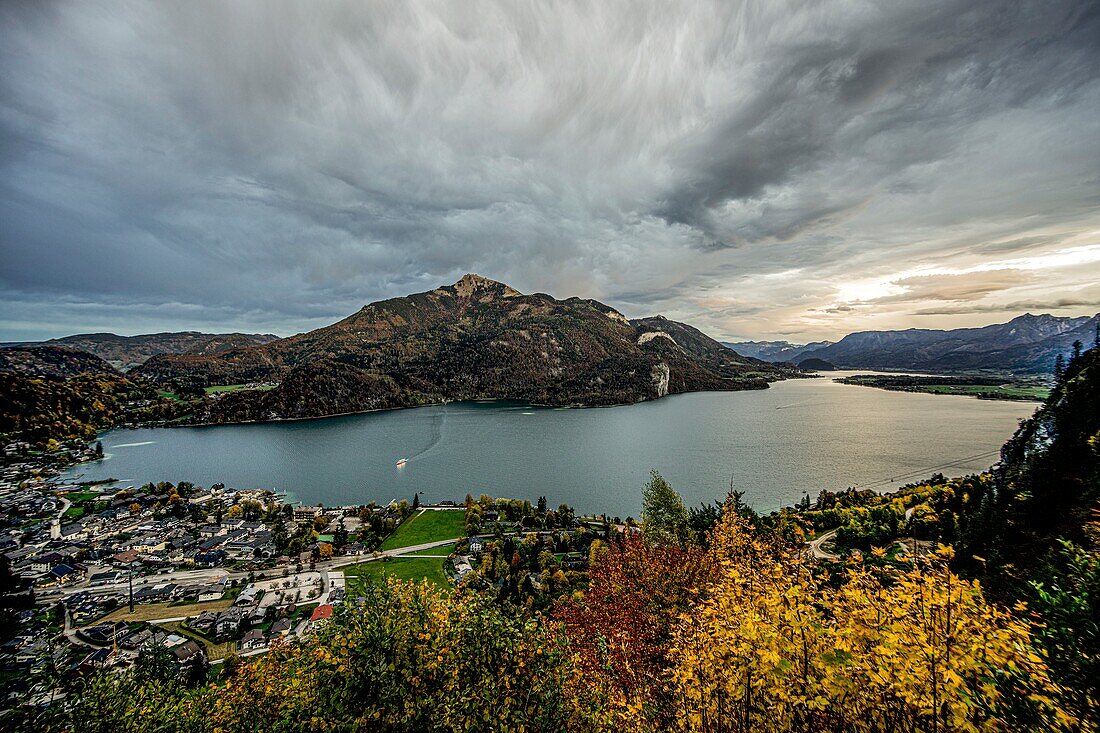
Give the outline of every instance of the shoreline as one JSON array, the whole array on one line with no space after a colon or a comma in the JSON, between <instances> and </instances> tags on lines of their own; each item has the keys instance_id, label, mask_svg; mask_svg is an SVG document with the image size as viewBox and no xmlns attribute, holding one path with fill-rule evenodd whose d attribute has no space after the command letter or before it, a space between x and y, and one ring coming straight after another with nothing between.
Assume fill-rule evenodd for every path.
<instances>
[{"instance_id":1,"label":"shoreline","mask_svg":"<svg viewBox=\"0 0 1100 733\"><path fill-rule=\"evenodd\" d=\"M833 378L833 382L849 386L864 387L891 392L896 392L970 398L988 401L1011 402L1032 402L1041 403L1045 401L1048 395L1015 395L998 392L1004 385L954 384L946 381L938 382L919 383L907 385L877 383L855 379L852 377L867 376L876 376L867 374ZM966 392L957 392L935 389L935 387L957 387L978 389L984 391ZM936 379L952 379L954 375L903 375L898 376L930 377Z\"/></svg>"},{"instance_id":2,"label":"shoreline","mask_svg":"<svg viewBox=\"0 0 1100 733\"><path fill-rule=\"evenodd\" d=\"M511 397L489 398L452 399L413 405L407 405L351 411L312 416L283 417L261 420L241 420L218 422L202 422L154 425L150 424L127 426L114 426L96 434L103 434L110 430L123 430L189 428L208 428L226 426L276 424L335 418L442 406L458 403L491 403L511 402L538 409L605 409L627 407L656 401L670 397L688 394L762 391L770 388L771 384L788 380L784 378L765 382L764 386L717 390L713 389L684 391L642 399L635 402L627 402L604 404L569 403L561 404L531 402ZM809 374L796 378L817 378L825 375L817 374Z\"/></svg>"}]
</instances>

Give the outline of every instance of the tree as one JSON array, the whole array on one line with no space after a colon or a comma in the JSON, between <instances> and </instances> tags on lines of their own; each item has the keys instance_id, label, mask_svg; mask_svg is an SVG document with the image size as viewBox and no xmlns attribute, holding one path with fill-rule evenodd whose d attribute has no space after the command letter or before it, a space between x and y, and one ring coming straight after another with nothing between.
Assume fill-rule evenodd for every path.
<instances>
[{"instance_id":1,"label":"tree","mask_svg":"<svg viewBox=\"0 0 1100 733\"><path fill-rule=\"evenodd\" d=\"M336 730L566 730L561 710L559 655L547 641L546 633L478 593L443 594L426 585L393 582L365 587L365 604L347 608L300 648L277 649L241 667L225 690L213 688L204 706L196 705L188 721L210 720L205 727L230 731L259 730L308 730L322 720Z\"/></svg>"},{"instance_id":2,"label":"tree","mask_svg":"<svg viewBox=\"0 0 1100 733\"><path fill-rule=\"evenodd\" d=\"M609 546L603 541L598 539L592 541L589 547L589 568L596 566L606 555L609 551Z\"/></svg>"},{"instance_id":3,"label":"tree","mask_svg":"<svg viewBox=\"0 0 1100 733\"><path fill-rule=\"evenodd\" d=\"M539 496L537 502L537 512L540 516L546 514L547 508L547 500L545 496Z\"/></svg>"},{"instance_id":4,"label":"tree","mask_svg":"<svg viewBox=\"0 0 1100 733\"><path fill-rule=\"evenodd\" d=\"M468 506L465 513L465 531L467 536L472 536L481 532L482 528L482 510L479 504L474 503Z\"/></svg>"},{"instance_id":5,"label":"tree","mask_svg":"<svg viewBox=\"0 0 1100 733\"><path fill-rule=\"evenodd\" d=\"M1031 583L1032 589L1029 606L1043 620L1037 632L1038 641L1047 651L1047 657L1056 678L1068 691L1067 697L1076 714L1083 719L1100 720L1100 622L1100 552L1097 548L1089 550L1069 542L1062 542L1060 550L1042 573L1042 579ZM1100 522L1094 527L1100 540Z\"/></svg>"},{"instance_id":6,"label":"tree","mask_svg":"<svg viewBox=\"0 0 1100 733\"><path fill-rule=\"evenodd\" d=\"M1054 366L1054 375L1056 380L1060 380L1063 377L1065 369L1065 361L1062 353L1058 353L1056 356Z\"/></svg>"},{"instance_id":7,"label":"tree","mask_svg":"<svg viewBox=\"0 0 1100 733\"><path fill-rule=\"evenodd\" d=\"M812 568L804 553L771 543L751 532L745 521L729 511L713 534L711 551L718 570L701 603L684 615L670 649L673 706L678 712L680 731L792 731L841 730L859 733L890 730L967 731L1059 730L1071 728L1076 722L1059 699L1061 692L1033 643L1028 621L986 601L979 584L958 578L946 568L950 552L898 571L852 564L837 587Z\"/></svg>"},{"instance_id":8,"label":"tree","mask_svg":"<svg viewBox=\"0 0 1100 733\"><path fill-rule=\"evenodd\" d=\"M680 618L698 601L700 588L705 587L715 568L705 553L697 547L659 546L647 543L633 532L603 552L595 550L600 560L589 567L589 590L580 596L560 600L553 615L562 625L561 632L574 654L571 663L576 667L568 693L577 717L607 717L576 728L616 729L638 729L637 712L644 707L656 713L656 730L670 729L675 721L669 706L668 658L669 643Z\"/></svg>"},{"instance_id":9,"label":"tree","mask_svg":"<svg viewBox=\"0 0 1100 733\"><path fill-rule=\"evenodd\" d=\"M683 545L689 540L689 521L688 514L681 497L663 478L657 471L653 469L650 481L643 490L642 532L648 544L655 545Z\"/></svg>"},{"instance_id":10,"label":"tree","mask_svg":"<svg viewBox=\"0 0 1100 733\"><path fill-rule=\"evenodd\" d=\"M101 457L104 455L102 442L97 440L95 446L94 451L97 456Z\"/></svg>"},{"instance_id":11,"label":"tree","mask_svg":"<svg viewBox=\"0 0 1100 733\"><path fill-rule=\"evenodd\" d=\"M419 492L414 492L414 495L412 503L412 509L414 510L419 509L420 505Z\"/></svg>"},{"instance_id":12,"label":"tree","mask_svg":"<svg viewBox=\"0 0 1100 733\"><path fill-rule=\"evenodd\" d=\"M226 513L226 516L231 519L239 518L243 515L244 511L240 504L235 504L230 507Z\"/></svg>"},{"instance_id":13,"label":"tree","mask_svg":"<svg viewBox=\"0 0 1100 733\"><path fill-rule=\"evenodd\" d=\"M343 548L348 542L348 532L342 522L337 525L333 533L334 542L333 543L336 547Z\"/></svg>"},{"instance_id":14,"label":"tree","mask_svg":"<svg viewBox=\"0 0 1100 733\"><path fill-rule=\"evenodd\" d=\"M1078 339L1073 342L1072 347L1073 351L1071 361L1077 361L1081 356L1083 347L1083 343Z\"/></svg>"},{"instance_id":15,"label":"tree","mask_svg":"<svg viewBox=\"0 0 1100 733\"><path fill-rule=\"evenodd\" d=\"M174 677L177 672L171 652L165 647L159 644L150 643L140 648L134 664L135 673L141 680L166 681Z\"/></svg>"},{"instance_id":16,"label":"tree","mask_svg":"<svg viewBox=\"0 0 1100 733\"><path fill-rule=\"evenodd\" d=\"M180 670L182 674L184 684L190 687L197 687L205 683L210 670L210 663L205 653L200 653L191 660Z\"/></svg>"},{"instance_id":17,"label":"tree","mask_svg":"<svg viewBox=\"0 0 1100 733\"><path fill-rule=\"evenodd\" d=\"M236 652L230 651L223 659L220 677L225 681L233 677L240 664L240 659Z\"/></svg>"},{"instance_id":18,"label":"tree","mask_svg":"<svg viewBox=\"0 0 1100 733\"><path fill-rule=\"evenodd\" d=\"M560 504L556 512L559 526L568 528L573 522L575 515L574 511L572 507L564 503Z\"/></svg>"}]
</instances>

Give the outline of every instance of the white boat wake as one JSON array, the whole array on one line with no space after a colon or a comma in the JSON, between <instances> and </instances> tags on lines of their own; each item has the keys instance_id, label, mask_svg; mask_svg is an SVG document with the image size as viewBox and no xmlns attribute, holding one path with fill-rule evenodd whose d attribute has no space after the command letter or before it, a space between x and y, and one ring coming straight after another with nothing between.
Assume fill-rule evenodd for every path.
<instances>
[{"instance_id":1,"label":"white boat wake","mask_svg":"<svg viewBox=\"0 0 1100 733\"><path fill-rule=\"evenodd\" d=\"M118 444L110 446L112 448L116 448L135 447L153 444L157 441L145 441L143 442L136 442L132 443Z\"/></svg>"},{"instance_id":2,"label":"white boat wake","mask_svg":"<svg viewBox=\"0 0 1100 733\"><path fill-rule=\"evenodd\" d=\"M442 410L432 418L431 433L431 437L427 446L418 452L408 457L406 462L422 457L428 453L440 443L446 422L447 410Z\"/></svg>"}]
</instances>

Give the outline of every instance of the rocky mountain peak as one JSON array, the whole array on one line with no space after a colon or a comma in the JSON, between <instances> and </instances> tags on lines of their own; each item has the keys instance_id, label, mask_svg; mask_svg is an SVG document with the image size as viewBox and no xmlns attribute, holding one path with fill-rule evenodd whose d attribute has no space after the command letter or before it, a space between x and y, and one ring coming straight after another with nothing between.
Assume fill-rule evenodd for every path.
<instances>
[{"instance_id":1,"label":"rocky mountain peak","mask_svg":"<svg viewBox=\"0 0 1100 733\"><path fill-rule=\"evenodd\" d=\"M515 297L521 295L520 292L503 283L472 273L468 273L451 286L459 297L468 298L481 294L498 294L504 297Z\"/></svg>"}]
</instances>

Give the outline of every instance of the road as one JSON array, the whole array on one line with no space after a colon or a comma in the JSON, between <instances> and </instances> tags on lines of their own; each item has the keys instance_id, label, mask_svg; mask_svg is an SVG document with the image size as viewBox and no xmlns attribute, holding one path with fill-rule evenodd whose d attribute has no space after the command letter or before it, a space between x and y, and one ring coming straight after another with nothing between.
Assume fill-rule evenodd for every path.
<instances>
[{"instance_id":1,"label":"road","mask_svg":"<svg viewBox=\"0 0 1100 733\"><path fill-rule=\"evenodd\" d=\"M822 560L839 560L838 556L832 553L825 551L822 547L824 543L833 539L837 531L833 529L806 543L807 548L815 559Z\"/></svg>"},{"instance_id":2,"label":"road","mask_svg":"<svg viewBox=\"0 0 1100 733\"><path fill-rule=\"evenodd\" d=\"M60 498L62 505L57 517L58 522L63 521L64 514L71 506L72 502L66 498L62 497Z\"/></svg>"}]
</instances>

